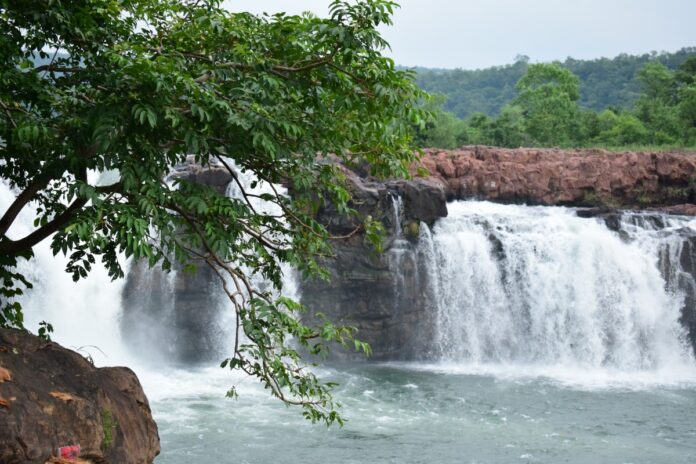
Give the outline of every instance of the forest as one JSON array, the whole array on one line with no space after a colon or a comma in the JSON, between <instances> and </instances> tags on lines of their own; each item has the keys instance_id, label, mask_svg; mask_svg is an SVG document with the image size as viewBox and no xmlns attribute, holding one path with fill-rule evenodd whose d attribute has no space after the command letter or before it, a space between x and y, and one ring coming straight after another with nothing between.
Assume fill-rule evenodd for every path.
<instances>
[{"instance_id":1,"label":"forest","mask_svg":"<svg viewBox=\"0 0 696 464\"><path fill-rule=\"evenodd\" d=\"M621 55L617 58L586 61L569 58L564 62L530 64L528 57L521 56L511 65L474 71L417 69L420 87L433 95L424 105L433 114L430 122L418 132L419 143L426 147L452 148L466 144L481 144L505 147L533 146L586 147L628 147L642 146L675 148L690 147L696 143L696 47L682 49L676 53L648 54L637 56Z\"/></svg>"}]
</instances>

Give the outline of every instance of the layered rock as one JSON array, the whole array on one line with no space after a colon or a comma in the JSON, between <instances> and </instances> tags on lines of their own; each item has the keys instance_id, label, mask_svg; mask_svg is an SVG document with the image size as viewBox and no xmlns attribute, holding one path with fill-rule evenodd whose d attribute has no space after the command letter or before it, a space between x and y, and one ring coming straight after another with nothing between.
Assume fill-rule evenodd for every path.
<instances>
[{"instance_id":1,"label":"layered rock","mask_svg":"<svg viewBox=\"0 0 696 464\"><path fill-rule=\"evenodd\" d=\"M27 333L11 329L0 329L0 462L8 464L44 463L62 447L80 445L80 458L85 462L121 464L150 464L160 450L158 433L147 399L137 378L130 369L123 367L96 368L82 356L55 343L47 342Z\"/></svg>"},{"instance_id":2,"label":"layered rock","mask_svg":"<svg viewBox=\"0 0 696 464\"><path fill-rule=\"evenodd\" d=\"M426 170L433 179L442 185L449 200L462 199L477 199L513 203L522 203L538 205L593 206L602 205L617 208L639 208L673 206L673 211L693 214L696 210L696 154L672 153L615 153L599 150L519 149L503 149L471 145L455 151L426 150L419 166L414 166L414 175L419 167ZM687 206L674 207L683 204Z\"/></svg>"}]
</instances>

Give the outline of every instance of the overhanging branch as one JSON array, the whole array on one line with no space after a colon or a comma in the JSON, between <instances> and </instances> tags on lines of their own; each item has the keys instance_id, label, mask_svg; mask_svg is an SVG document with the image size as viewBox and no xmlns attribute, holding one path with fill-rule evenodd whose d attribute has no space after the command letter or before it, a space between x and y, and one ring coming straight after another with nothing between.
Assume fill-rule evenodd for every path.
<instances>
[{"instance_id":1,"label":"overhanging branch","mask_svg":"<svg viewBox=\"0 0 696 464\"><path fill-rule=\"evenodd\" d=\"M0 242L0 254L17 255L23 252L31 249L37 244L62 228L72 219L79 210L87 204L88 200L80 198L76 200L64 211L56 216L42 227L36 230L24 238L15 241L11 240Z\"/></svg>"}]
</instances>

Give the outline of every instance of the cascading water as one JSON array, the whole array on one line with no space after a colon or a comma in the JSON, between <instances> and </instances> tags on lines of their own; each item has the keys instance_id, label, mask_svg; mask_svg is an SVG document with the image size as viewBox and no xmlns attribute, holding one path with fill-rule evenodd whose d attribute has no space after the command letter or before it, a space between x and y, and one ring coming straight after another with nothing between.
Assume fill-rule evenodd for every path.
<instances>
[{"instance_id":1,"label":"cascading water","mask_svg":"<svg viewBox=\"0 0 696 464\"><path fill-rule=\"evenodd\" d=\"M688 229L696 233L696 220L680 218L665 219L669 227L647 228L638 215L624 215L621 235L611 230L600 220L578 218L573 210L562 208L510 206L481 202L458 202L449 205L449 216L436 224L431 235L427 230L422 233L419 251L428 273L437 325L435 347L438 359L447 362L481 364L559 365L587 368L609 367L624 370L638 370L685 366L693 371L693 358L684 328L679 322L684 295L676 285L668 285L660 270L660 256L666 253L675 267L680 238L674 229Z\"/></svg>"},{"instance_id":2,"label":"cascading water","mask_svg":"<svg viewBox=\"0 0 696 464\"><path fill-rule=\"evenodd\" d=\"M175 270L167 274L157 268L151 269L144 263L136 263L131 267L124 290L124 316L121 324L125 335L134 348L156 362L173 361L186 364L215 362L228 356L234 345L234 328L236 323L234 307L222 288L218 275L205 264L200 262L195 273L182 273ZM279 186L271 186L257 178L250 172L239 169L232 160L226 160L236 176L222 190L227 197L250 202L254 210L262 214L280 216L283 212L277 204L262 199L264 195L286 194L286 190ZM295 298L296 286L292 270L284 266L284 295ZM271 285L261 276L245 268L253 285L262 291L271 291ZM189 168L196 172L196 167L190 164L179 167L172 175L187 177ZM232 179L224 168L217 166L227 180Z\"/></svg>"},{"instance_id":3,"label":"cascading water","mask_svg":"<svg viewBox=\"0 0 696 464\"><path fill-rule=\"evenodd\" d=\"M680 309L688 304L694 274L684 267L694 255L684 237L694 237L695 220L665 217L659 225L651 216L624 214L609 228L599 219L579 219L571 209L506 206L472 202L449 204L449 217L438 222L432 230L421 224L418 246L398 236L387 257L395 279L395 299L404 303L422 290L427 293L426 304L415 309L432 313L436 329L429 351L439 362L389 365L344 364L321 372L342 384L334 396L345 404L346 426L329 430L305 424L297 410L283 407L247 377L215 367L141 363L145 352L131 350L120 329L122 282L112 282L98 265L84 281L74 284L64 270L64 259L52 255L46 242L37 247L35 260L23 268L37 286L22 298L29 329L45 318L55 326L54 340L92 357L97 365L125 364L135 369L149 398L163 444L156 464L212 463L235 461L259 464L268 462L293 463L324 460L347 462L452 463L466 459L472 462L572 462L692 463L696 457L693 444L696 433L692 411L696 407L695 368L679 321ZM158 345L167 345L166 332L153 332L162 321L141 316L139 324ZM534 369L531 364L549 366L564 364L585 382L557 382L559 371ZM32 214L25 214L13 227L13 236L20 236L31 228ZM15 195L0 184L0 211L4 210ZM241 398L235 402L225 398L223 393L234 383ZM160 287L174 289L177 276L170 274ZM171 301L154 299L149 304L173 308ZM395 197L395 220L401 217L402 206ZM586 377L602 376L586 390Z\"/></svg>"},{"instance_id":4,"label":"cascading water","mask_svg":"<svg viewBox=\"0 0 696 464\"><path fill-rule=\"evenodd\" d=\"M387 257L389 262L389 266L393 273L395 278L394 287L394 304L399 304L399 301L404 297L405 289L405 282L403 269L404 263L404 259L412 259L413 255L410 249L410 245L408 241L404 239L402 232L403 212L403 199L398 195L395 194L391 196L392 206L393 240L389 248Z\"/></svg>"},{"instance_id":5,"label":"cascading water","mask_svg":"<svg viewBox=\"0 0 696 464\"><path fill-rule=\"evenodd\" d=\"M60 255L54 256L49 245L49 240L45 240L34 248L34 257L31 262L20 262L20 269L34 286L20 299L24 309L26 327L33 331L37 330L39 322L43 320L50 322L55 329L55 338L59 340L67 347L75 350L92 359L99 365L111 365L127 362L130 358L120 336L118 326L121 310L121 297L122 281L112 282L104 268L96 264L88 278L75 283L65 269L68 259ZM25 236L33 230L34 212L24 209L8 232L11 239ZM14 199L15 195L6 184L0 182L0 212L4 212ZM104 184L112 183L112 179L101 177ZM97 176L90 173L90 181L95 182Z\"/></svg>"}]
</instances>

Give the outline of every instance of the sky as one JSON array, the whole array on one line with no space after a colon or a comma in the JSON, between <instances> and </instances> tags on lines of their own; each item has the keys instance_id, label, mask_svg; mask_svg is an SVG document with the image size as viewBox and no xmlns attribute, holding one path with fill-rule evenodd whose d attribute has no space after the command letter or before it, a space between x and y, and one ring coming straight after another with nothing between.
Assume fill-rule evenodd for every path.
<instances>
[{"instance_id":1,"label":"sky","mask_svg":"<svg viewBox=\"0 0 696 464\"><path fill-rule=\"evenodd\" d=\"M394 26L381 30L393 49L388 53L399 65L450 68L476 69L512 63L517 55L528 55L532 62L544 62L564 59L569 56L579 59L610 58L622 53L641 54L653 51L675 51L683 47L696 46L696 0L400 0L401 7L394 16ZM330 0L225 0L224 6L234 11L249 11L255 13L284 11L295 14L304 11L311 11L320 16L327 16Z\"/></svg>"}]
</instances>

